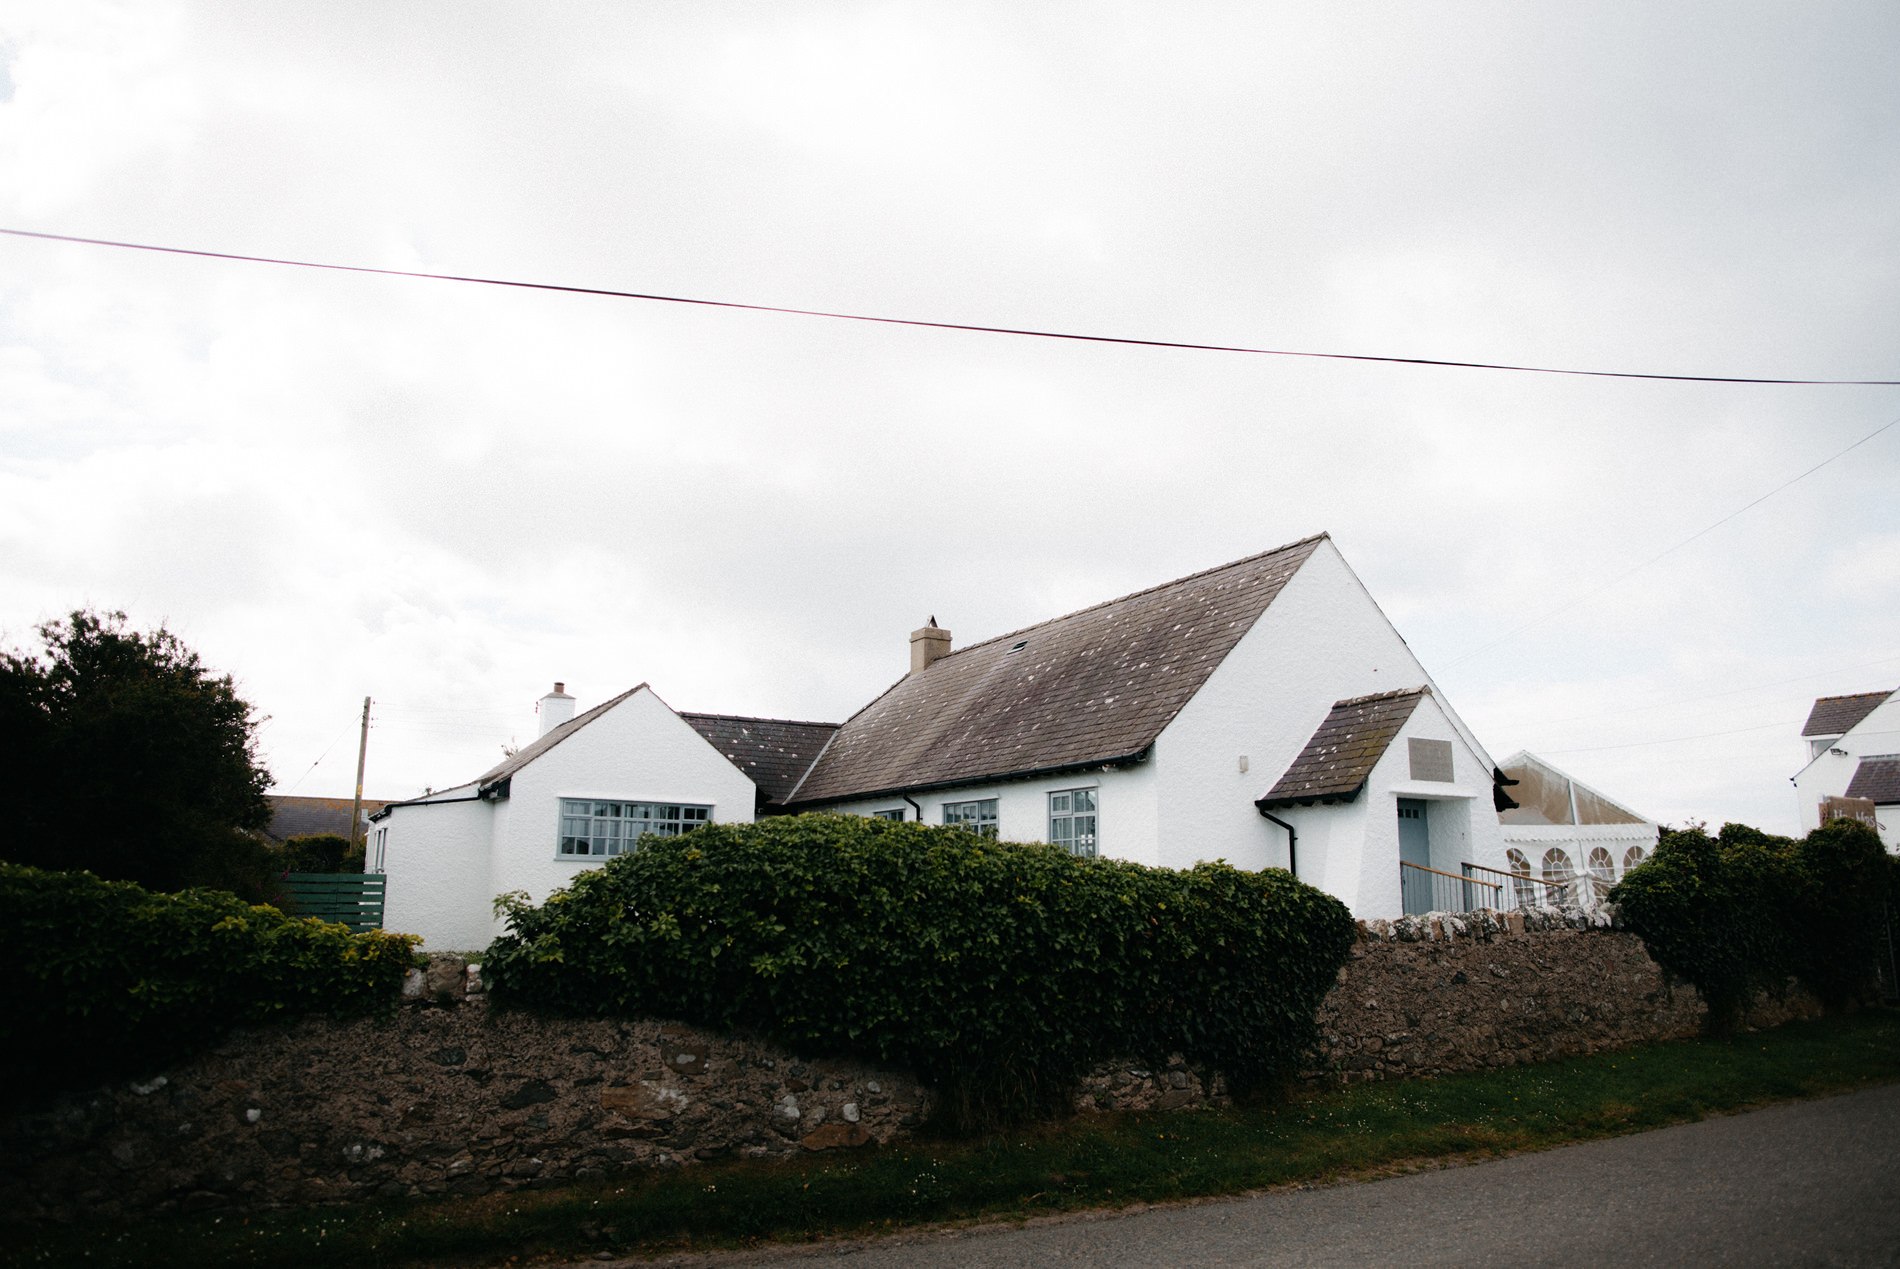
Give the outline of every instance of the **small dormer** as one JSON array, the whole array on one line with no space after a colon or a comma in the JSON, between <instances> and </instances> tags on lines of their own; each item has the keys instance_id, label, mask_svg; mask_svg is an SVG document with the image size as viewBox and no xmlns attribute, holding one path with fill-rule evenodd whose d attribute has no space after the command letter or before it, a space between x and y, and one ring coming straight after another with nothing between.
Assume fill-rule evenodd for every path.
<instances>
[{"instance_id":1,"label":"small dormer","mask_svg":"<svg viewBox=\"0 0 1900 1269\"><path fill-rule=\"evenodd\" d=\"M1808 760L1813 761L1822 757L1889 697L1890 691L1875 692L1818 698L1815 702L1801 734L1809 747Z\"/></svg>"}]
</instances>

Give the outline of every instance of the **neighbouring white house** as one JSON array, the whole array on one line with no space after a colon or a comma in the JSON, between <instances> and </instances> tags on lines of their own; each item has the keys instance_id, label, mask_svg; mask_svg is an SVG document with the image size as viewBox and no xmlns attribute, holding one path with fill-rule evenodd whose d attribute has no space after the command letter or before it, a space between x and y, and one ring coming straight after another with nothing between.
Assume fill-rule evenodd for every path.
<instances>
[{"instance_id":1,"label":"neighbouring white house","mask_svg":"<svg viewBox=\"0 0 1900 1269\"><path fill-rule=\"evenodd\" d=\"M1802 832L1810 832L1824 821L1844 814L1874 825L1888 851L1900 852L1900 690L1817 698L1802 731L1805 765L1792 779L1795 788Z\"/></svg>"},{"instance_id":2,"label":"neighbouring white house","mask_svg":"<svg viewBox=\"0 0 1900 1269\"><path fill-rule=\"evenodd\" d=\"M1584 784L1536 755L1521 751L1502 762L1503 774L1514 782L1510 795L1519 805L1499 812L1510 873L1547 884L1541 887L1529 881L1511 882L1518 902L1537 901L1552 888L1563 889L1578 881L1587 882L1597 898L1653 852L1661 830L1658 823Z\"/></svg>"},{"instance_id":3,"label":"neighbouring white house","mask_svg":"<svg viewBox=\"0 0 1900 1269\"><path fill-rule=\"evenodd\" d=\"M559 684L539 702L540 737L471 782L381 807L372 820L365 870L386 874L384 928L423 935L432 950L476 950L503 931L491 910L497 894L522 890L538 903L584 868L632 848L646 832L669 837L709 822L750 822L804 770L833 729L832 725L676 713L644 683L575 717L575 699Z\"/></svg>"},{"instance_id":4,"label":"neighbouring white house","mask_svg":"<svg viewBox=\"0 0 1900 1269\"><path fill-rule=\"evenodd\" d=\"M630 846L638 831L678 832L696 822L749 820L758 814L826 810L963 827L1003 839L1053 841L1073 851L1177 868L1221 858L1242 869L1288 868L1367 918L1472 904L1488 893L1472 884L1509 868L1497 811L1513 806L1507 781L1325 534L958 649L933 620L910 635L911 671L841 725L675 713L643 685L549 731L473 783L382 809L369 863L389 874L386 927L425 934L431 946L480 947L496 930L488 905L498 892L524 889L538 902L580 868Z\"/></svg>"}]
</instances>

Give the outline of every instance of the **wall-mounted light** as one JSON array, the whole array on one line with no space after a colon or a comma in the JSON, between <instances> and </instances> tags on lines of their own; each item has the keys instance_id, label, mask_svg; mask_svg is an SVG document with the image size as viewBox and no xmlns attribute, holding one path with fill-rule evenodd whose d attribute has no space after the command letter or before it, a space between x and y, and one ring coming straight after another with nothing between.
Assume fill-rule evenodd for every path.
<instances>
[{"instance_id":1,"label":"wall-mounted light","mask_svg":"<svg viewBox=\"0 0 1900 1269\"><path fill-rule=\"evenodd\" d=\"M1843 749L1836 747L1832 747L1827 751L1831 754L1841 756L1848 756L1848 752Z\"/></svg>"}]
</instances>

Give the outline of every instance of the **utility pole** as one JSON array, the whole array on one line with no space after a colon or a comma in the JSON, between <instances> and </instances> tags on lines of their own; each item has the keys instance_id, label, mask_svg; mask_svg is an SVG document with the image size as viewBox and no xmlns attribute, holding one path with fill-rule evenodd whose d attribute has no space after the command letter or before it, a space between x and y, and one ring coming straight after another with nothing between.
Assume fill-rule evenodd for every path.
<instances>
[{"instance_id":1,"label":"utility pole","mask_svg":"<svg viewBox=\"0 0 1900 1269\"><path fill-rule=\"evenodd\" d=\"M354 853L359 843L368 732L370 718L371 698L366 695L363 705L359 751L354 798L350 826L350 852Z\"/></svg>"}]
</instances>

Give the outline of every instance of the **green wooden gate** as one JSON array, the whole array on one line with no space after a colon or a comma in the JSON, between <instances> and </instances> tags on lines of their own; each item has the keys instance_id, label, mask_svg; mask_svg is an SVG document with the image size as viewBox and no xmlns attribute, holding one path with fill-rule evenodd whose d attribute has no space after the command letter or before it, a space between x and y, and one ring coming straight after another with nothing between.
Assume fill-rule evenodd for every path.
<instances>
[{"instance_id":1,"label":"green wooden gate","mask_svg":"<svg viewBox=\"0 0 1900 1269\"><path fill-rule=\"evenodd\" d=\"M357 932L382 928L386 877L382 874L337 874L291 873L284 878L285 910L292 915L318 918L325 921L342 923Z\"/></svg>"}]
</instances>

